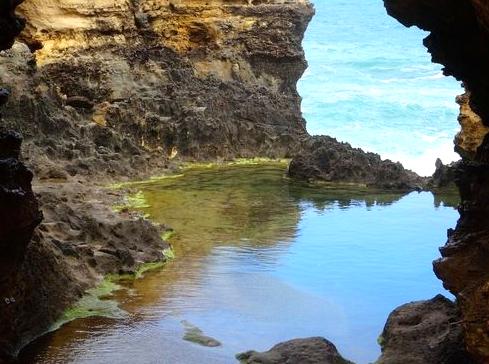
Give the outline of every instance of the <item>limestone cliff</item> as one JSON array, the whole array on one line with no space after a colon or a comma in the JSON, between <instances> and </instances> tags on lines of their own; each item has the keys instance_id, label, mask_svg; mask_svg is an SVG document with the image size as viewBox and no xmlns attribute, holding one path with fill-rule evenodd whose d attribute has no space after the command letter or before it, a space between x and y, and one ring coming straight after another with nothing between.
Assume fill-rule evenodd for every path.
<instances>
[{"instance_id":1,"label":"limestone cliff","mask_svg":"<svg viewBox=\"0 0 489 364\"><path fill-rule=\"evenodd\" d=\"M200 1L194 0L91 0L31 0L21 5L18 12L26 19L26 28L20 38L34 53L20 44L0 58L0 82L12 90L11 102L5 112L8 125L22 131L27 142L26 155L34 167L49 164L48 160L55 160L71 174L99 171L125 176L150 164L154 168L165 164L165 159L177 156L201 159L261 156L282 157L290 155L306 135L296 84L306 67L301 41L307 25L313 14L313 7L306 0L227 0ZM39 154L49 157L39 161Z\"/></svg>"},{"instance_id":2,"label":"limestone cliff","mask_svg":"<svg viewBox=\"0 0 489 364\"><path fill-rule=\"evenodd\" d=\"M435 262L435 272L443 281L446 288L456 295L462 313L466 345L475 359L482 363L489 362L489 216L489 134L489 2L479 0L385 0L387 11L406 26L415 25L431 33L424 41L434 61L445 65L444 73L455 77L464 82L466 93L457 100L461 106L459 120L462 129L455 139L456 149L463 158L456 171L456 181L461 193L460 217L455 230L449 230L447 243L441 250L442 258Z\"/></svg>"}]
</instances>

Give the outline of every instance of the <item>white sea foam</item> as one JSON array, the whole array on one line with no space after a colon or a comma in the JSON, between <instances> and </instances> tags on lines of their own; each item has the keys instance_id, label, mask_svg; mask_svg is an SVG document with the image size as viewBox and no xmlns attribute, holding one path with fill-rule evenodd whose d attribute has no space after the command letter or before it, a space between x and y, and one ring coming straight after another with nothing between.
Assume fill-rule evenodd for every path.
<instances>
[{"instance_id":1,"label":"white sea foam","mask_svg":"<svg viewBox=\"0 0 489 364\"><path fill-rule=\"evenodd\" d=\"M429 148L419 155L413 155L402 153L388 153L382 154L382 158L387 158L396 161L401 162L405 168L412 170L422 176L431 176L435 170L435 162L437 158L440 158L445 165L461 158L455 151L454 153L452 141Z\"/></svg>"}]
</instances>

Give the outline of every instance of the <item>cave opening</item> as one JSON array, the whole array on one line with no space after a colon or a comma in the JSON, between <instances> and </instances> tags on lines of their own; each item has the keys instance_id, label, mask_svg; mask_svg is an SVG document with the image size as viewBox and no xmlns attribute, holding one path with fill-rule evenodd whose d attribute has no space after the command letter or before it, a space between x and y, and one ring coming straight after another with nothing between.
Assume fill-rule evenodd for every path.
<instances>
[{"instance_id":1,"label":"cave opening","mask_svg":"<svg viewBox=\"0 0 489 364\"><path fill-rule=\"evenodd\" d=\"M243 193L237 194L237 181L243 181L243 173L235 169L236 176L228 179L223 177L224 172L217 170L212 171L214 180L210 181L209 199L203 192L202 173L206 175L207 171L198 171L194 180L198 187L187 181L181 184L191 186L188 196L189 205L175 198L175 208L168 208L169 198L154 198L146 208L155 207L155 211L171 211L171 216L162 216L161 224L155 220L158 226L164 226L180 207L188 221L189 211L198 212L206 224L211 220L217 223L217 228L221 232L226 219L230 219L228 226L232 232L237 226L246 228L243 234L226 238L227 243L223 245L213 237L209 249L204 251L198 265L203 262L207 264L202 272L190 269L189 275L198 281L204 276L203 284L185 287L178 278L174 282L168 282L168 270L158 277L158 272L147 273L152 274L155 289L151 287L151 279L128 283L127 287L117 294L117 299L128 303L128 312L135 313L139 321L118 322L116 329L112 330L114 322L109 323L90 318L84 321L72 321L71 330L69 324L49 337L32 351L41 350L32 355L51 355L56 349L45 347L56 342L64 347L66 351L59 350L61 357L65 355L93 353L97 361L118 362L123 358L135 362L141 362L141 355L153 355L160 359L162 354L175 353L182 356L175 362L196 362L185 338L189 334L208 332L225 342L226 357L222 358L224 363L234 358L237 351L253 347L263 351L273 342L317 333L334 341L346 356L360 363L375 360L379 353L376 337L379 333L387 315L393 308L409 300L429 298L438 292L445 292L431 270L431 262L437 255L436 250L445 238L446 223L454 225L458 215L452 205L433 203L433 197L427 192L406 194L367 195L351 190L333 190L334 195L328 198L316 191L299 191L297 185L283 178L284 168L279 160L281 167L260 166L263 170L255 169L248 176L252 183L245 181ZM452 146L451 139L456 130L453 121L456 116L456 106L452 102L455 94L460 93L451 80L444 78L438 66L430 63L423 47L414 48L426 34L414 29L407 30L385 15L381 0L349 4L332 1L328 3L316 0L316 8L318 13L310 28L305 44L311 68L304 77L301 92L304 99L304 113L309 122L309 131L313 134L328 134L366 149L380 153L385 157L401 161L408 167L426 175L432 172L435 158L440 157L446 164L457 157L451 152ZM163 81L163 87L168 80L178 82L185 76L213 90L230 90L232 86L245 90L249 83L260 86L261 96L267 95L274 99L282 100L284 88L276 87L275 77L283 76L276 72L267 74L278 67L265 67L264 57L260 56L251 69L241 68L240 63L229 63L217 62L217 67L224 65L229 67L228 72L217 74L169 72L173 77L167 78L149 77L149 83L153 84L154 80ZM80 259L82 265L98 266L97 275L107 274L110 269L118 270L118 264L134 264L130 269L136 269L136 261L126 254L124 234L115 231L114 236L121 240L121 253L94 245L76 244L76 236L70 236L63 242L57 239L50 239L49 230L44 226L43 235L35 240L33 246L49 247L46 252L48 256L59 249L73 261L73 256L79 258L78 245L89 254L86 262ZM107 130L113 125L104 118L90 119L93 103L86 96L60 95L53 104L54 111L58 107L78 122L82 121L91 124L91 128L97 132ZM281 14L290 16L287 21L259 22L251 21L239 23L241 30L245 29L252 38L259 33L261 39L266 35L263 31L270 24L277 26L278 31L297 29L291 26L297 24L295 14L302 14L301 20L303 25L311 13L299 7L305 5L299 0L300 4L295 13L290 2ZM285 70L302 71L302 51L294 47L299 45L302 34L294 34L294 43L272 47L273 60L280 59L272 66L284 66ZM282 10L283 0L271 0L261 3L256 9L249 7L257 2L250 2L244 7L232 9L246 15L253 14L263 9L275 10L261 14L266 17L275 16L275 11ZM203 54L192 53L195 59L179 59L175 53L175 67L181 65L183 61L196 63L186 68L187 71L199 68L212 71L212 61L201 63ZM164 124L181 115L172 108L163 107L157 112L173 112L172 117L155 118L158 114L143 114L141 125L146 126L148 121ZM207 111L204 100L213 106L212 101L199 98L197 104L190 108L186 107L192 103L184 96L181 109L196 116ZM121 102L134 114L131 104L117 93L106 102L100 102L98 111L104 111L94 116L105 113L107 106L114 102L113 107L118 109ZM90 332L95 327L100 331L105 330L105 339L111 337L114 341L96 340L101 346L95 347L90 337L86 340L78 340L78 335ZM196 203L195 191L199 191L199 197L212 202L212 206L224 213L212 220L213 213L202 213L204 204ZM107 46L106 60L111 60L116 55L122 57L125 63L126 52L117 52L128 44ZM195 300L191 303L188 295L184 295L185 305L189 310L182 315L182 307L173 310L166 303L173 300L180 305L183 292L194 294ZM163 304L146 317L138 314L139 304L153 305L154 301ZM280 55L290 62L290 54L298 56L299 64L283 63L283 58L277 57L277 50L284 46L290 51ZM94 133L94 142L100 147L105 143L112 147L107 133ZM161 258L161 240L158 230L152 229L156 257ZM65 196L58 201L50 190L49 180L39 195L45 200L50 196L56 201L69 202ZM129 207L124 207L119 211L111 211L106 205L104 211L111 214L108 220L113 221L114 214L121 214L121 219L132 217L127 215ZM6 298L6 304L29 302L29 291L40 291L25 289L27 299L11 296ZM199 362L218 362L219 352L214 352L202 361L202 356L194 346ZM293 107L290 122L303 127L298 107ZM188 240L201 243L204 230L193 225L190 230L198 235ZM108 148L93 148L90 152L99 157L112 152ZM98 85L86 81L83 74L78 74L74 83L88 84L98 89ZM142 188L133 196L127 196L138 202L144 202ZM140 66L144 74L154 72L145 68L148 57L142 57ZM231 194L225 194L220 184L230 180ZM199 338L212 346L220 343L211 337L203 336ZM147 297L148 301L141 300L134 306L135 288L138 284L138 297ZM61 176L54 168L46 174L48 180ZM471 164L471 178L476 179L479 166ZM217 29L229 30L229 22L218 22ZM278 103L276 115L284 116L283 104ZM171 176L166 182L172 184L184 174ZM94 49L88 47L87 60L92 61ZM152 227L143 219L138 219L141 228ZM255 115L240 113L233 113L247 120ZM330 64L314 62L325 55ZM56 80L46 77L52 87L57 90ZM139 351L125 352L125 348L138 346ZM76 274L67 277L66 282L76 282ZM130 247L137 254L144 252L136 245ZM175 292L177 296L165 298L166 292ZM225 197L222 202L212 194L218 186L216 196ZM120 145L112 145L118 155L121 151ZM48 219L59 218L57 214L46 214ZM111 35L102 26L101 32L103 36ZM271 34L272 44L281 37ZM297 95L294 87L290 96L295 100ZM160 93L152 93L151 104L157 104L153 98ZM323 31L329 38L316 38ZM49 124L60 119L45 118ZM145 13L138 13L138 19L145 19ZM81 201L83 206L97 200ZM105 352L111 360L100 359ZM475 259L477 264L484 265L483 259ZM485 290L481 290L482 300L487 297ZM416 316L411 323L418 324L420 319ZM72 342L80 344L77 349L73 350ZM158 201L164 201L164 208L158 207ZM54 155L52 146L48 144L48 151ZM139 267L134 272L135 278L140 274ZM177 312L175 316L166 315L169 311ZM67 70L62 64L56 71ZM44 72L42 67L30 72ZM258 54L264 52L262 48L254 50ZM237 331L235 325L241 322L242 326ZM169 283L166 289L161 289L163 283ZM453 239L455 232L450 232L449 239ZM103 93L97 103L108 95ZM124 329L125 324L129 334L125 336ZM125 340L131 336L131 346ZM168 343L168 348L162 348L162 343ZM251 71L255 67L257 79ZM116 83L111 83L113 87L119 91ZM84 164L79 167L86 170L88 166ZM467 178L466 186L473 186ZM146 259L153 259L149 251ZM322 22L324 13L329 18ZM271 211L265 209L271 206L276 209ZM73 209L73 214L84 209ZM187 198L183 192L178 198ZM190 40L196 35L189 32ZM171 37L172 33L166 33L165 38ZM42 93L43 87L34 88ZM175 224L186 219L180 217ZM81 179L75 182L79 184L86 180ZM199 89L198 94L208 94ZM117 113L107 113L107 118ZM163 178L155 183L165 183ZM140 341L136 346L134 336ZM70 177L60 174L67 181ZM272 201L271 196L277 197L277 201ZM89 307L90 316L95 312ZM155 263L161 268L162 261ZM10 108L9 118L14 114ZM262 178L260 183L256 183L258 177ZM382 345L384 337L377 342ZM104 227L104 223L99 223L98 227ZM98 298L105 300L106 294ZM236 331L240 332L241 337L236 336ZM198 218L189 219L196 223ZM311 51L317 58L311 58ZM286 144L291 138L284 138ZM481 160L487 157L483 152ZM182 274L180 268L176 277ZM468 270L469 276L475 270ZM168 338L175 339L176 345ZM194 92L189 99L194 100ZM141 141L141 147L145 147L145 143ZM73 172L79 173L73 168L69 168ZM107 205L114 200L106 200ZM266 249L269 242L272 248ZM135 39L143 34L137 33ZM183 131L188 135L186 126ZM196 265L188 264L191 269ZM204 305L209 311L202 310ZM423 203L424 209L418 209ZM173 91L173 86L166 89ZM217 98L224 94L217 93ZM417 227L413 232L410 227ZM487 240L484 235L480 240ZM202 39L192 43L198 44ZM234 103L238 110L240 105ZM179 233L184 230L176 228ZM256 332L262 333L258 338ZM147 84L141 87L146 90ZM268 329L267 335L262 334ZM243 59L241 65L246 65ZM157 216L153 213L147 216ZM478 267L481 272L484 267ZM231 13L225 15L233 17ZM196 287L202 290L197 292ZM30 363L35 361L27 359Z\"/></svg>"},{"instance_id":2,"label":"cave opening","mask_svg":"<svg viewBox=\"0 0 489 364\"><path fill-rule=\"evenodd\" d=\"M314 135L325 134L372 152L379 153L382 157L401 162L405 167L425 176L431 176L435 169L435 162L438 157L446 164L461 158L453 151L453 138L459 128L457 124L458 107L454 101L456 96L463 92L458 81L451 77L445 77L442 72L442 66L431 62L430 56L423 44L423 39L429 34L415 27L408 29L387 14L382 0L358 0L347 2L339 0L325 1L315 0L316 13L307 30L303 44L308 62L308 69L299 83L299 92L302 97L302 108L309 133Z\"/></svg>"}]
</instances>

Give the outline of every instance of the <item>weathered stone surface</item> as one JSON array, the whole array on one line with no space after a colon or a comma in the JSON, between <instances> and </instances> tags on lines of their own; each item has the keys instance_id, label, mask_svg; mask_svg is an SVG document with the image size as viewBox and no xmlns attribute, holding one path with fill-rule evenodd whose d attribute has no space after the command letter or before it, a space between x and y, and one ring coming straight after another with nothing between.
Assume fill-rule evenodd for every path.
<instances>
[{"instance_id":1,"label":"weathered stone surface","mask_svg":"<svg viewBox=\"0 0 489 364\"><path fill-rule=\"evenodd\" d=\"M310 181L341 182L365 184L370 187L393 190L405 191L420 190L426 185L426 180L420 177L416 173L404 169L400 163L395 163L389 160L382 160L378 154L365 152L360 149L351 147L349 143L340 143L336 139L325 136L312 137L304 144L303 151L292 160L289 166L288 175L293 178Z\"/></svg>"},{"instance_id":2,"label":"weathered stone surface","mask_svg":"<svg viewBox=\"0 0 489 364\"><path fill-rule=\"evenodd\" d=\"M436 168L434 173L430 179L428 183L429 187L435 189L439 189L455 187L455 179L456 171L460 164L461 161L453 162L445 166L440 159L437 159L435 166Z\"/></svg>"},{"instance_id":3,"label":"weathered stone surface","mask_svg":"<svg viewBox=\"0 0 489 364\"><path fill-rule=\"evenodd\" d=\"M262 352L251 351L239 354L235 357L243 364L352 364L351 362L341 357L336 348L332 343L325 339L320 337L312 337L303 339L296 339L281 343L276 345L268 351Z\"/></svg>"},{"instance_id":4,"label":"weathered stone surface","mask_svg":"<svg viewBox=\"0 0 489 364\"><path fill-rule=\"evenodd\" d=\"M12 90L11 101L4 113L9 126L22 131L27 143L25 154L36 173L44 155L71 174L92 174L133 175L145 168L165 165L169 157L202 159L265 156L272 157L286 157L296 151L307 134L300 110L300 98L296 90L296 84L306 67L301 41L307 25L313 14L312 4L305 0L283 1L279 0L257 1L252 6L246 1L160 1L144 0L52 1L46 7L43 0L29 0L18 9L28 23L20 39L37 51L32 56L25 46L17 45L0 59L0 82Z\"/></svg>"},{"instance_id":5,"label":"weathered stone surface","mask_svg":"<svg viewBox=\"0 0 489 364\"><path fill-rule=\"evenodd\" d=\"M463 332L460 313L455 303L440 295L439 295L430 300L408 303L397 308L390 314L380 339L382 355L376 364L467 364L472 363L465 349L463 338Z\"/></svg>"}]
</instances>

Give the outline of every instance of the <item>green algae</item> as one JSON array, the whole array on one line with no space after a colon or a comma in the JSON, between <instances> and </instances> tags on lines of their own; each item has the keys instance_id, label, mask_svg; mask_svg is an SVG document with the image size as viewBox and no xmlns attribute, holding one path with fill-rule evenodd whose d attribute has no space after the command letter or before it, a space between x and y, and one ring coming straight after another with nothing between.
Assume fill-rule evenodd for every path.
<instances>
[{"instance_id":1,"label":"green algae","mask_svg":"<svg viewBox=\"0 0 489 364\"><path fill-rule=\"evenodd\" d=\"M290 159L280 159L262 158L258 157L256 158L238 158L230 161L196 162L186 162L182 164L180 168L184 171L191 169L211 169L223 167L244 166L258 166L271 165L287 167L290 162Z\"/></svg>"},{"instance_id":2,"label":"green algae","mask_svg":"<svg viewBox=\"0 0 489 364\"><path fill-rule=\"evenodd\" d=\"M377 339L377 341L378 345L382 348L383 347L385 343L385 339L383 335L379 335Z\"/></svg>"},{"instance_id":3,"label":"green algae","mask_svg":"<svg viewBox=\"0 0 489 364\"><path fill-rule=\"evenodd\" d=\"M122 204L116 205L112 207L113 211L117 212L121 212L127 210L139 210L151 207L150 206L147 201L143 192L139 191L132 194L128 194L124 197L124 201ZM142 214L143 218L148 218L147 214Z\"/></svg>"},{"instance_id":4,"label":"green algae","mask_svg":"<svg viewBox=\"0 0 489 364\"><path fill-rule=\"evenodd\" d=\"M173 237L175 236L175 231L172 229L167 229L161 236L162 240L167 241L168 241Z\"/></svg>"},{"instance_id":5,"label":"green algae","mask_svg":"<svg viewBox=\"0 0 489 364\"><path fill-rule=\"evenodd\" d=\"M165 265L166 261L167 260L162 260L164 261L145 263L143 264L136 270L135 275L135 279L139 279L145 276L143 274L160 269Z\"/></svg>"},{"instance_id":6,"label":"green algae","mask_svg":"<svg viewBox=\"0 0 489 364\"><path fill-rule=\"evenodd\" d=\"M147 179L143 180L139 180L122 182L110 184L107 188L113 190L118 190L130 187L148 183L149 181L154 182L156 182L168 179L176 179L182 177L184 177L184 174L180 173L181 174L177 174L174 172L170 172L170 173L162 175L157 176L153 176Z\"/></svg>"},{"instance_id":7,"label":"green algae","mask_svg":"<svg viewBox=\"0 0 489 364\"><path fill-rule=\"evenodd\" d=\"M157 182L185 177L185 172L189 170L200 169L212 169L239 166L261 166L268 165L281 166L285 169L290 162L290 159L275 159L258 157L256 158L238 158L230 161L196 162L183 162L179 164L176 171L157 176L153 176L147 179L143 180L130 181L111 184L107 188L115 190L118 190L131 187L135 187L153 182Z\"/></svg>"},{"instance_id":8,"label":"green algae","mask_svg":"<svg viewBox=\"0 0 489 364\"><path fill-rule=\"evenodd\" d=\"M108 274L100 284L93 288L87 290L81 299L80 299L72 306L64 311L63 315L53 325L49 331L55 331L65 324L75 320L91 317L101 317L117 319L123 318L127 316L127 312L120 308L118 302L113 298L115 292L125 288L116 282L136 280L144 277L145 274L162 268L168 260L174 259L175 255L171 247L162 250L162 252L165 258L161 261L144 263L139 266L134 273L114 274Z\"/></svg>"},{"instance_id":9,"label":"green algae","mask_svg":"<svg viewBox=\"0 0 489 364\"><path fill-rule=\"evenodd\" d=\"M51 331L56 330L65 324L77 319L92 317L96 316L117 319L125 317L127 313L118 307L118 303L114 300L110 299L115 291L122 289L122 287L114 282L110 277L106 277L99 285L86 291L84 296L74 305L67 309L63 314L53 325L50 330Z\"/></svg>"},{"instance_id":10,"label":"green algae","mask_svg":"<svg viewBox=\"0 0 489 364\"><path fill-rule=\"evenodd\" d=\"M163 250L163 255L169 260L175 259L175 254L173 250L173 248L169 247Z\"/></svg>"}]
</instances>

